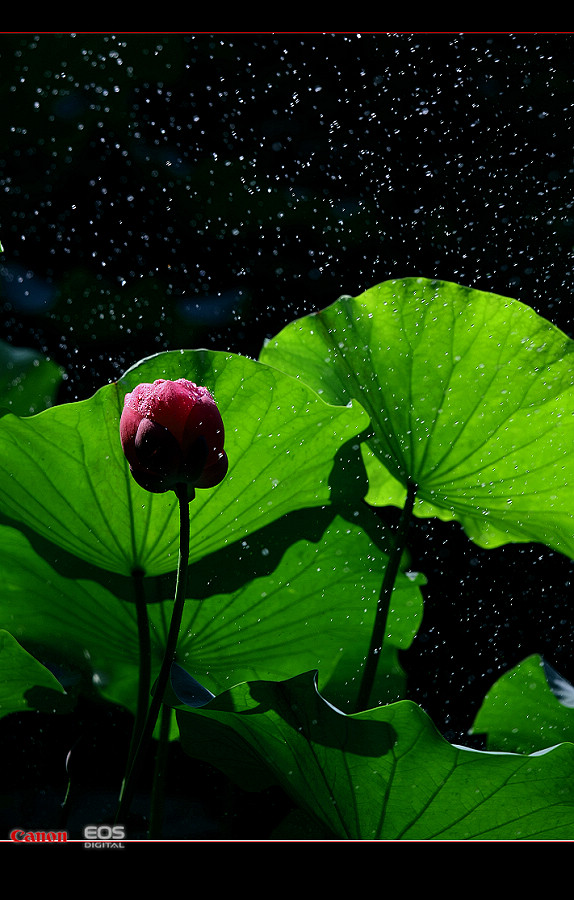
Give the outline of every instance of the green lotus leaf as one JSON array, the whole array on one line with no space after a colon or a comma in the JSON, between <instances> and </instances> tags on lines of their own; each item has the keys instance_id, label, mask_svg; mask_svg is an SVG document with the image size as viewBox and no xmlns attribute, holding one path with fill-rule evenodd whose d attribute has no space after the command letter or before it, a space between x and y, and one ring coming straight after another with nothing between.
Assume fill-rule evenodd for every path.
<instances>
[{"instance_id":1,"label":"green lotus leaf","mask_svg":"<svg viewBox=\"0 0 574 900\"><path fill-rule=\"evenodd\" d=\"M573 340L519 301L441 281L409 278L384 282L355 298L343 297L320 312L291 323L263 348L260 359L309 383L327 402L345 404L356 398L371 416L371 434L363 446L369 481L367 501L377 506L403 505L407 483L417 484L416 515L458 520L476 543L489 548L511 541L537 541L574 556L574 415Z\"/></svg>"},{"instance_id":2,"label":"green lotus leaf","mask_svg":"<svg viewBox=\"0 0 574 900\"><path fill-rule=\"evenodd\" d=\"M525 755L482 752L452 745L442 738L426 714L415 704L407 700L348 716L323 700L318 691L311 672L285 682L256 682L239 685L201 708L176 712L183 747L188 754L218 767L248 791L279 783L298 806L332 836L344 840L571 840L574 833L574 744L563 744L543 754Z\"/></svg>"},{"instance_id":3,"label":"green lotus leaf","mask_svg":"<svg viewBox=\"0 0 574 900\"><path fill-rule=\"evenodd\" d=\"M194 678L217 694L239 681L289 677L315 666L319 670L321 685L330 700L353 711L373 624L381 584L388 559L386 548L374 542L362 526L369 511L365 509L355 523L336 516L314 541L294 536L275 567L257 572L257 562L238 547L204 561L217 569L246 570L243 583L228 591L186 603L178 646L177 660ZM398 660L398 651L410 647L422 619L423 604L420 586L426 582L420 574L399 572L387 623L387 637L380 660L374 693L382 703L405 696L405 677ZM249 541L263 553L273 553L273 529L265 529ZM165 632L165 610L152 605L148 609L156 633ZM193 598L195 577L192 571L188 594ZM291 529L302 528L303 517L298 515Z\"/></svg>"},{"instance_id":4,"label":"green lotus leaf","mask_svg":"<svg viewBox=\"0 0 574 900\"><path fill-rule=\"evenodd\" d=\"M88 400L57 406L25 419L6 413L0 420L0 512L12 520L20 522L81 559L115 573L129 574L136 568L151 576L176 569L178 552L179 517L174 493L150 494L139 487L131 477L119 441L119 421L125 394L140 382L184 377L210 388L221 410L226 430L226 449L230 462L229 474L217 488L197 492L190 508L192 520L190 552L192 561L244 536L295 509L327 505L331 497L334 461L341 448L367 426L369 419L357 403L347 408L328 405L306 386L268 366L241 356L207 351L177 351L150 357L128 371L118 382L104 387ZM341 478L335 490L357 494L349 479Z\"/></svg>"},{"instance_id":5,"label":"green lotus leaf","mask_svg":"<svg viewBox=\"0 0 574 900\"><path fill-rule=\"evenodd\" d=\"M487 734L487 745L489 749L516 752L534 752L565 741L574 743L574 709L570 698L566 706L550 687L546 673L548 667L539 655L535 654L526 659L506 673L490 688L474 721L472 734ZM570 695L573 689L568 685Z\"/></svg>"},{"instance_id":6,"label":"green lotus leaf","mask_svg":"<svg viewBox=\"0 0 574 900\"><path fill-rule=\"evenodd\" d=\"M260 558L259 565L239 542L190 567L188 597L185 605L177 651L177 663L215 695L247 677L284 678L306 670L310 665L320 670L322 683L336 702L353 706L358 678L368 643L387 556L381 541L373 542L361 524L325 516L316 539L303 538L302 516L298 513L291 529L300 531L286 547L275 548L273 525L253 536L253 549ZM67 577L57 547L53 564L39 555L21 530L0 525L0 624L29 652L45 665L79 676L84 689L103 694L107 699L135 710L139 672L139 650L133 579L116 577L110 581L116 591L93 579ZM421 576L400 574L397 581L377 688L382 702L404 696L397 651L409 648L422 617ZM152 656L152 679L156 677L163 656L173 600L165 597L174 587L172 575L146 580ZM229 574L227 589L210 595L202 579L209 568ZM305 516L317 519L317 511L309 510Z\"/></svg>"}]
</instances>

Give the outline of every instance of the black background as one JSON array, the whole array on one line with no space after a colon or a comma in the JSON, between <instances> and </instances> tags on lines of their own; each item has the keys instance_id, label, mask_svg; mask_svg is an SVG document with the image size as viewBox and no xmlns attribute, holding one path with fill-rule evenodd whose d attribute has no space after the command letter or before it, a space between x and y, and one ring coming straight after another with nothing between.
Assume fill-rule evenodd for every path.
<instances>
[{"instance_id":1,"label":"black background","mask_svg":"<svg viewBox=\"0 0 574 900\"><path fill-rule=\"evenodd\" d=\"M59 400L83 399L143 357L165 349L205 347L257 356L263 341L294 318L397 276L435 277L520 299L572 336L573 170L573 36L569 34L376 33L190 34L3 34L0 38L2 124L0 128L0 284L4 341L49 355L66 369ZM412 649L402 659L409 676L409 696L424 706L448 740L482 747L480 739L467 734L486 690L501 674L531 653L542 653L566 677L573 681L571 561L538 545L509 546L486 553L465 539L458 525L418 520L411 532L412 564L427 576L424 621ZM120 772L130 721L116 710L86 704L56 724L30 713L0 723L19 803L46 828L46 806L60 798L65 752L74 742L80 783L104 788L112 759ZM199 824L190 825L187 800L181 825L170 807L172 831L211 828L228 836L264 837L285 808L281 795L245 798L207 767L190 768L175 749L174 772L182 765L190 796L200 804ZM396 509L382 514L395 522Z\"/></svg>"}]
</instances>

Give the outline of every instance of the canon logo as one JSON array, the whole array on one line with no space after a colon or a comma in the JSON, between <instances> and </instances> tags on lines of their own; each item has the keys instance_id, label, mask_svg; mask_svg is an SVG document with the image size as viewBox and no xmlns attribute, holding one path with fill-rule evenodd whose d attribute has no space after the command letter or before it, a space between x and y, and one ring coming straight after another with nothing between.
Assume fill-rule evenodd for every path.
<instances>
[{"instance_id":1,"label":"canon logo","mask_svg":"<svg viewBox=\"0 0 574 900\"><path fill-rule=\"evenodd\" d=\"M68 833L63 831L59 832L28 832L18 829L14 829L10 834L10 839L14 842L66 842L68 839Z\"/></svg>"}]
</instances>

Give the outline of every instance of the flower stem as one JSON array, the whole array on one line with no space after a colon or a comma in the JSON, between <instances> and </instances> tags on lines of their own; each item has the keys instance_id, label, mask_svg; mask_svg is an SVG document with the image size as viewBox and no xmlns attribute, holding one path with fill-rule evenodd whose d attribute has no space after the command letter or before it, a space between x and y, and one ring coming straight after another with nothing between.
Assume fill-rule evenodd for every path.
<instances>
[{"instance_id":1,"label":"flower stem","mask_svg":"<svg viewBox=\"0 0 574 900\"><path fill-rule=\"evenodd\" d=\"M115 822L123 823L128 814L143 761L149 748L162 704L169 679L171 667L174 660L185 600L189 554L190 524L187 484L178 484L174 489L179 503L180 523L180 544L175 595L172 615L163 660L149 707L146 720L122 790Z\"/></svg>"},{"instance_id":2,"label":"flower stem","mask_svg":"<svg viewBox=\"0 0 574 900\"><path fill-rule=\"evenodd\" d=\"M169 740L170 729L173 710L165 705L161 709L159 741L156 756L150 814L149 837L156 838L161 836L164 816Z\"/></svg>"},{"instance_id":3,"label":"flower stem","mask_svg":"<svg viewBox=\"0 0 574 900\"><path fill-rule=\"evenodd\" d=\"M407 485L407 496L403 507L381 587L370 645L360 686L357 701L358 712L368 708L375 681L378 662L382 652L391 598L400 564L406 545L406 539L409 525L412 517L417 488L415 484L409 481Z\"/></svg>"},{"instance_id":4,"label":"flower stem","mask_svg":"<svg viewBox=\"0 0 574 900\"><path fill-rule=\"evenodd\" d=\"M144 583L144 571L138 567L132 573L135 595L135 601L138 635L139 659L139 672L137 705L126 767L126 774L130 770L144 725L148 709L151 674L151 646Z\"/></svg>"}]
</instances>

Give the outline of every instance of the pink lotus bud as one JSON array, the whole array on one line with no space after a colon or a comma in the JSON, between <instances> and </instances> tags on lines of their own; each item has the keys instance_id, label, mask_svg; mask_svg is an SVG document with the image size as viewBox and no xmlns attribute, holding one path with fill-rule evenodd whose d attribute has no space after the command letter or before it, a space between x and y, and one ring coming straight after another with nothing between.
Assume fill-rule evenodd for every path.
<instances>
[{"instance_id":1,"label":"pink lotus bud","mask_svg":"<svg viewBox=\"0 0 574 900\"><path fill-rule=\"evenodd\" d=\"M133 477L139 485L150 492L163 493L180 484L188 484L188 496L193 497L195 488L210 488L220 483L227 473L228 462L224 447L224 426L216 403L208 390L185 379L174 381L158 379L152 384L141 384L125 397L120 424L121 443Z\"/></svg>"}]
</instances>

